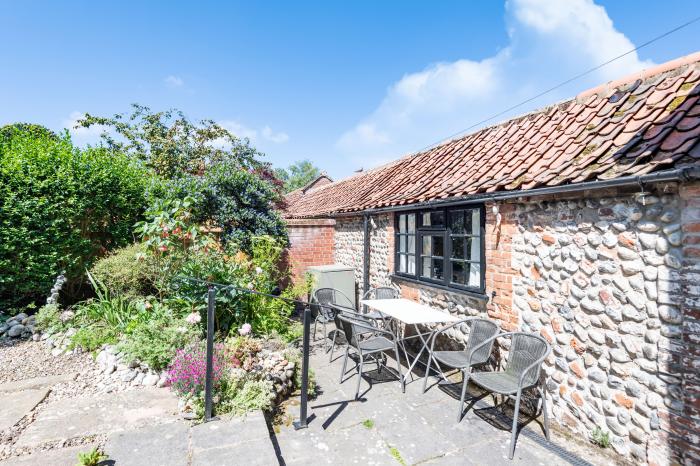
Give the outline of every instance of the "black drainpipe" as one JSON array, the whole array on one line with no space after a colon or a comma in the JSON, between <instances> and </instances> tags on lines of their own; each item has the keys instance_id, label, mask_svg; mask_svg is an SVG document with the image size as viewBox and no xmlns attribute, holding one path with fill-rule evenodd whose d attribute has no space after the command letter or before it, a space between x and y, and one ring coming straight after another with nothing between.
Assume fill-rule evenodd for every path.
<instances>
[{"instance_id":1,"label":"black drainpipe","mask_svg":"<svg viewBox=\"0 0 700 466\"><path fill-rule=\"evenodd\" d=\"M363 216L364 222L364 226L363 263L363 290L362 294L366 293L369 288L369 273L370 269L369 265L370 257L370 239L369 235L370 231L370 217L367 213Z\"/></svg>"}]
</instances>

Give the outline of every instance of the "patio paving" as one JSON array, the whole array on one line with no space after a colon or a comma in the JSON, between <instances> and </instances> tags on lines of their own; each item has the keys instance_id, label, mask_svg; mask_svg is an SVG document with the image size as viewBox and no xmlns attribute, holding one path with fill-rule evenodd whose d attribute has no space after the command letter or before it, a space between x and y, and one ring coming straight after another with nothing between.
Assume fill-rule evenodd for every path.
<instances>
[{"instance_id":1,"label":"patio paving","mask_svg":"<svg viewBox=\"0 0 700 466\"><path fill-rule=\"evenodd\" d=\"M355 371L350 370L343 384L338 384L342 362L342 353L330 362L319 341L314 344L309 364L315 373L320 392L316 398L309 401L309 415L313 416L306 430L295 431L292 426L281 426L272 441L278 445L278 456L281 464L294 465L303 463L388 465L405 464L452 465L486 464L531 465L558 464L591 464L553 443L546 442L540 425L535 421L530 422L520 433L513 461L508 460L511 414L506 410L506 414L493 407L490 396L481 397L468 411L460 423L456 423L459 385L438 386L434 378L429 379L429 390L422 394L423 378L417 375L406 386L406 394L402 393L394 374L383 371L379 375L374 364L365 364L366 373L362 380L360 401L353 400L358 376ZM294 406L289 414L298 415L298 406ZM395 360L389 359L387 365L395 368ZM470 394L479 394L470 387Z\"/></svg>"}]
</instances>

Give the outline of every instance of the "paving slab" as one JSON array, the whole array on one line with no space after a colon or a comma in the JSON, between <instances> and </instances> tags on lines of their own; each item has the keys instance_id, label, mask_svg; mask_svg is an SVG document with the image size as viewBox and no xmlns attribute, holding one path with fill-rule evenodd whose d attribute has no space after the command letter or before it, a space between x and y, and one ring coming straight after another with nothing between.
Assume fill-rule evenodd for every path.
<instances>
[{"instance_id":1,"label":"paving slab","mask_svg":"<svg viewBox=\"0 0 700 466\"><path fill-rule=\"evenodd\" d=\"M25 379L0 384L0 393L13 392L29 389L34 389L50 387L56 384L69 381L74 380L78 373L72 373L70 374L66 374Z\"/></svg>"},{"instance_id":2,"label":"paving slab","mask_svg":"<svg viewBox=\"0 0 700 466\"><path fill-rule=\"evenodd\" d=\"M188 454L189 430L188 425L183 422L177 422L145 427L128 431L110 433L104 450L114 462L116 466L166 465L171 466L188 466Z\"/></svg>"},{"instance_id":3,"label":"paving slab","mask_svg":"<svg viewBox=\"0 0 700 466\"><path fill-rule=\"evenodd\" d=\"M153 388L126 392L103 394L92 397L63 399L48 405L39 414L36 419L21 435L16 443L18 447L39 445L46 442L88 435L130 430L150 425L172 422L177 419L177 398L169 390Z\"/></svg>"},{"instance_id":4,"label":"paving slab","mask_svg":"<svg viewBox=\"0 0 700 466\"><path fill-rule=\"evenodd\" d=\"M29 389L10 393L3 395L2 409L0 411L0 431L11 428L40 403L49 394L49 389L45 388L39 389Z\"/></svg>"},{"instance_id":5,"label":"paving slab","mask_svg":"<svg viewBox=\"0 0 700 466\"><path fill-rule=\"evenodd\" d=\"M35 466L40 465L63 466L75 466L78 462L78 453L86 452L92 449L96 445L90 444L51 450L43 451L17 457L15 457L0 461L0 466Z\"/></svg>"}]
</instances>

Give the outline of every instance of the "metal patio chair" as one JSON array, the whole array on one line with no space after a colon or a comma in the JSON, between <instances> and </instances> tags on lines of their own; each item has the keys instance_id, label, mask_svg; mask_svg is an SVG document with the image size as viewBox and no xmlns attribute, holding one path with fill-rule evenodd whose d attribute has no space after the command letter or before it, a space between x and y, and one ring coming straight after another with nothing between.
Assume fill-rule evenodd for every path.
<instances>
[{"instance_id":1,"label":"metal patio chair","mask_svg":"<svg viewBox=\"0 0 700 466\"><path fill-rule=\"evenodd\" d=\"M334 321L337 311L330 305L339 305L349 309L354 309L352 302L347 296L337 289L331 288L319 288L313 294L311 306L312 315L314 318L314 340L316 336L317 325L320 321L323 327L323 333L324 341L327 340L327 324ZM333 350L333 343L329 349L326 341L326 352Z\"/></svg>"},{"instance_id":2,"label":"metal patio chair","mask_svg":"<svg viewBox=\"0 0 700 466\"><path fill-rule=\"evenodd\" d=\"M537 388L541 396L541 408L543 412L545 438L549 441L548 417L546 402L546 391L541 384L540 377L542 363L550 353L551 348L548 342L538 335L521 332L510 332L497 335L475 347L470 357L475 359L482 347L491 346L496 338L509 337L511 341L505 369L501 371L491 372L477 372L471 373L471 368L467 369L465 380L462 389L462 399L464 399L466 387L469 379L489 392L511 398L515 395L515 404L511 434L511 440L509 454L509 459L513 458L514 454L518 423L518 417L522 392L528 389Z\"/></svg>"},{"instance_id":3,"label":"metal patio chair","mask_svg":"<svg viewBox=\"0 0 700 466\"><path fill-rule=\"evenodd\" d=\"M487 362L491 354L494 338L499 332L499 325L491 320L480 318L467 318L449 325L435 332L432 337L422 392L426 391L431 362L435 361L442 376L444 376L440 364L463 371L463 384L458 415L458 422L461 421L465 395L465 389L468 377L468 372L472 366ZM453 327L464 324L469 327L469 335L464 349L455 351L435 351L434 347L437 337Z\"/></svg>"},{"instance_id":4,"label":"metal patio chair","mask_svg":"<svg viewBox=\"0 0 700 466\"><path fill-rule=\"evenodd\" d=\"M370 289L363 295L363 299L375 299L379 300L384 299L399 299L399 292L395 289L391 287L376 287ZM389 317L376 310L368 311L367 306L363 306L364 315L368 318L375 320L385 321Z\"/></svg>"},{"instance_id":5,"label":"metal patio chair","mask_svg":"<svg viewBox=\"0 0 700 466\"><path fill-rule=\"evenodd\" d=\"M399 383L403 392L405 388L401 370L397 340L396 336L390 331L375 327L370 320L361 315L352 315L342 312L336 315L342 327L348 343L345 351L345 355L340 377L341 385L346 372L347 362L350 350L353 349L359 357L358 370L358 378L355 399L358 399L363 370L363 365L366 357L373 357L378 365L378 370L381 371L382 359L381 355L385 352L393 350L396 358Z\"/></svg>"}]
</instances>

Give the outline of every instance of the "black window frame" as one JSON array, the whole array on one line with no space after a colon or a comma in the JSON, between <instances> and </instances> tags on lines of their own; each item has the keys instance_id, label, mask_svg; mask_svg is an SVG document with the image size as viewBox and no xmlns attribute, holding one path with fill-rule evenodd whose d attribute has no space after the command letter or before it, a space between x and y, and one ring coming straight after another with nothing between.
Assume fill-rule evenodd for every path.
<instances>
[{"instance_id":1,"label":"black window frame","mask_svg":"<svg viewBox=\"0 0 700 466\"><path fill-rule=\"evenodd\" d=\"M398 277L420 282L429 285L433 284L443 288L458 290L481 294L485 293L485 206L481 204L467 204L443 208L419 209L394 212L394 226L395 230L394 237L394 274ZM452 211L479 210L480 224L479 229L480 257L479 255L480 274L478 287L455 283L452 282L452 241L453 233L451 229ZM414 214L416 223L415 238L415 273L400 272L400 245L399 222L400 216ZM443 236L443 278L439 280L422 276L423 266L423 236ZM423 226L423 213L434 213L442 211L443 221L443 226ZM455 233L456 236L477 237L467 234Z\"/></svg>"}]
</instances>

